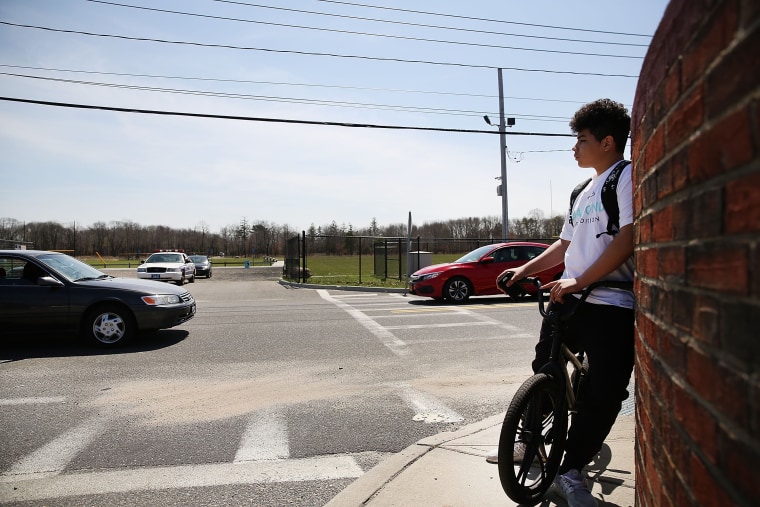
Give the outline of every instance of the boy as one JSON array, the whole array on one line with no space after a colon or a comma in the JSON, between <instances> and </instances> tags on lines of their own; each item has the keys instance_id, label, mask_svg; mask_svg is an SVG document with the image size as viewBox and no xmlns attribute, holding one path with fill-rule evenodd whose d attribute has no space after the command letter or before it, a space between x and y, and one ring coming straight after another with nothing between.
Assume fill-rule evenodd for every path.
<instances>
[{"instance_id":1,"label":"boy","mask_svg":"<svg viewBox=\"0 0 760 507\"><path fill-rule=\"evenodd\" d=\"M553 309L559 311L571 304L575 293L592 283L601 280L633 281L633 223L631 165L622 158L630 128L630 116L623 105L607 99L601 99L583 106L575 114L569 125L578 138L572 150L579 167L595 169L596 174L576 198L558 240L540 255L521 267L503 272L499 278L512 271L513 275L507 285L565 261L565 270L561 279L547 284ZM627 389L634 363L634 296L628 291L599 288L594 291L573 316L569 324L569 346L585 350L589 363L589 371L584 381L569 431L565 455L552 488L573 507L598 505L580 472L589 463L600 449L620 410L622 401L628 397ZM624 167L618 178L616 192L619 211L619 230L608 232L608 216L602 205L602 188L609 174L619 166ZM547 326L544 322L532 367L537 372L548 360L551 342ZM493 450L487 459L494 462Z\"/></svg>"}]
</instances>

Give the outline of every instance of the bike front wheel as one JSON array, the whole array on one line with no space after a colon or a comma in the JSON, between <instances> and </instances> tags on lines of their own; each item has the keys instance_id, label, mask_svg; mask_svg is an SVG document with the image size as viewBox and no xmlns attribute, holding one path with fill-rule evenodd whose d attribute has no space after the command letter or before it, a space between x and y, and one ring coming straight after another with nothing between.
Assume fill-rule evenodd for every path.
<instances>
[{"instance_id":1,"label":"bike front wheel","mask_svg":"<svg viewBox=\"0 0 760 507\"><path fill-rule=\"evenodd\" d=\"M568 416L565 408L564 395L560 382L544 372L532 376L518 389L510 404L502 426L499 443L498 467L501 484L506 494L514 501L521 504L533 505L539 502L550 486L558 470L564 450L567 433Z\"/></svg>"}]
</instances>

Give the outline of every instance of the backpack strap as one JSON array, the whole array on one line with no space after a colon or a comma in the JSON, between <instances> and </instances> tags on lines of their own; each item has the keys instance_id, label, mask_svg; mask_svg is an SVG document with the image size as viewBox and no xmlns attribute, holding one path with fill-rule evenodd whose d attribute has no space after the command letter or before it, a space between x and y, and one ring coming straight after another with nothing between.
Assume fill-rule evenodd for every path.
<instances>
[{"instance_id":1,"label":"backpack strap","mask_svg":"<svg viewBox=\"0 0 760 507\"><path fill-rule=\"evenodd\" d=\"M593 179L589 178L576 186L573 190L571 194L570 201L570 205L568 215L568 220L570 225L573 225L573 221L572 218L574 202L575 202L578 196L583 190Z\"/></svg>"},{"instance_id":2,"label":"backpack strap","mask_svg":"<svg viewBox=\"0 0 760 507\"><path fill-rule=\"evenodd\" d=\"M619 231L619 205L616 192L620 175L625 168L631 161L623 160L616 165L608 176L603 185L601 193L601 198L603 206L608 216L607 231L597 235L597 238L605 234L612 236L616 235Z\"/></svg>"}]
</instances>

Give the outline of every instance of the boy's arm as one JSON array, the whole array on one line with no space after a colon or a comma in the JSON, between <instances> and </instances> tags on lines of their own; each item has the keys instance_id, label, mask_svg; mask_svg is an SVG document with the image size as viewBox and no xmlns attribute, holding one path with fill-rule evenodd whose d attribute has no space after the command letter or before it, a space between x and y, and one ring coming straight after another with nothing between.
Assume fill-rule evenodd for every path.
<instances>
[{"instance_id":1,"label":"boy's arm","mask_svg":"<svg viewBox=\"0 0 760 507\"><path fill-rule=\"evenodd\" d=\"M583 288L601 279L625 262L633 253L633 224L628 224L622 228L602 254L581 276L574 278L557 280L546 285L545 288L551 288L551 300L562 302L562 298L565 294L577 292Z\"/></svg>"}]
</instances>

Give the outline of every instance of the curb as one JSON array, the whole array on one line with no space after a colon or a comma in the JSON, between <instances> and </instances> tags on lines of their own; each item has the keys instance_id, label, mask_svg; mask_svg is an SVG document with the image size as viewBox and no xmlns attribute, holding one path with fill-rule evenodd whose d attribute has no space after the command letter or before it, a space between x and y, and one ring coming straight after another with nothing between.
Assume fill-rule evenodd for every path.
<instances>
[{"instance_id":1,"label":"curb","mask_svg":"<svg viewBox=\"0 0 760 507\"><path fill-rule=\"evenodd\" d=\"M331 285L312 284L304 283L292 282L280 278L278 284L294 288L322 289L352 291L357 292L374 292L408 294L408 289L393 288L375 287L351 286Z\"/></svg>"},{"instance_id":2,"label":"curb","mask_svg":"<svg viewBox=\"0 0 760 507\"><path fill-rule=\"evenodd\" d=\"M443 432L424 438L381 462L353 482L327 503L324 507L355 507L367 504L395 479L416 462L430 452L445 445L450 441L474 434L502 423L505 414L498 414L471 424L452 432Z\"/></svg>"}]
</instances>

